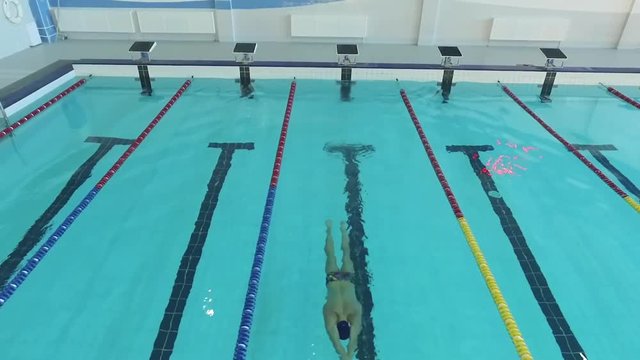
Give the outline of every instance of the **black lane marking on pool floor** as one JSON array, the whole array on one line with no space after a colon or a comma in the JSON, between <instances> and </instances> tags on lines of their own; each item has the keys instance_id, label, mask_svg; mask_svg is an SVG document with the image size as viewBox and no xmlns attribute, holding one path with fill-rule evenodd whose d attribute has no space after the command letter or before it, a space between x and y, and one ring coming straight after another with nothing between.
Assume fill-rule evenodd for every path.
<instances>
[{"instance_id":1,"label":"black lane marking on pool floor","mask_svg":"<svg viewBox=\"0 0 640 360\"><path fill-rule=\"evenodd\" d=\"M370 288L371 277L367 268L367 262L368 250L364 242L366 238L364 227L362 198L361 194L362 186L359 179L359 165L358 156L362 156L375 151L374 147L369 145L334 145L326 144L324 150L330 153L340 153L345 163L345 174L347 179L345 190L347 197L345 208L348 217L347 222L349 226L349 237L351 257L354 267L354 281L357 297L363 308L362 319L362 330L358 338L358 350L355 357L360 360L376 360L376 354L374 335L374 326L371 314L374 305Z\"/></svg>"},{"instance_id":2,"label":"black lane marking on pool floor","mask_svg":"<svg viewBox=\"0 0 640 360\"><path fill-rule=\"evenodd\" d=\"M222 149L207 186L207 191L201 203L199 213L194 225L194 228L178 269L170 297L154 343L150 358L151 360L167 359L171 357L181 321L188 297L192 288L195 274L211 224L213 215L218 203L219 196L230 167L235 150L254 150L254 143L210 143L209 147Z\"/></svg>"},{"instance_id":3,"label":"black lane marking on pool floor","mask_svg":"<svg viewBox=\"0 0 640 360\"><path fill-rule=\"evenodd\" d=\"M511 210L499 194L497 187L491 176L482 172L485 168L479 156L479 151L492 151L493 147L489 145L477 146L458 145L458 146L446 146L447 152L462 152L467 156L475 174L478 178L485 193L490 202L493 209L499 219L504 232L511 243L518 260L536 300L552 330L553 335L561 350L563 358L569 360L584 360L580 354L587 356L571 329L554 296L543 273L522 232Z\"/></svg>"},{"instance_id":4,"label":"black lane marking on pool floor","mask_svg":"<svg viewBox=\"0 0 640 360\"><path fill-rule=\"evenodd\" d=\"M615 146L610 144L606 145L595 145L573 144L578 150L582 150L589 151L592 156L601 164L614 175L625 188L639 199L640 199L640 189L618 169L615 167L601 151L614 151L618 149Z\"/></svg>"},{"instance_id":5,"label":"black lane marking on pool floor","mask_svg":"<svg viewBox=\"0 0 640 360\"><path fill-rule=\"evenodd\" d=\"M68 202L78 188L83 185L90 176L97 163L116 145L130 145L134 140L108 137L88 137L84 142L97 143L101 145L84 163L79 166L53 201L28 230L21 240L14 249L0 265L0 288L5 286L8 281L18 268L24 259L34 248L40 241L50 226L50 223L59 212Z\"/></svg>"}]
</instances>

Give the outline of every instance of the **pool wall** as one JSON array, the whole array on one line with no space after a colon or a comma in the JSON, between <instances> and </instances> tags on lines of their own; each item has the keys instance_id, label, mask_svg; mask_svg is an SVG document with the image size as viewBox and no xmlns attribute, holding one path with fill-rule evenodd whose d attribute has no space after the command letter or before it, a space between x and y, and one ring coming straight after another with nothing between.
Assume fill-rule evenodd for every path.
<instances>
[{"instance_id":1,"label":"pool wall","mask_svg":"<svg viewBox=\"0 0 640 360\"><path fill-rule=\"evenodd\" d=\"M0 103L4 104L8 117L28 106L39 105L36 100L75 77L99 76L138 77L136 65L132 60L113 60L82 59L73 61L59 61L7 87L0 90ZM541 66L520 64L511 66L463 65L454 67L454 82L495 83L499 81L514 84L543 84L548 69ZM251 64L251 79L310 79L339 80L341 68L335 63L327 62L257 61ZM391 80L433 82L441 81L444 68L438 64L361 63L352 67L352 80ZM232 61L188 60L159 60L150 62L149 69L152 78L173 77L185 78L189 77L235 79L239 77L238 64ZM613 86L637 86L640 82L640 68L578 67L553 68L557 73L555 85L597 85L601 83Z\"/></svg>"}]
</instances>

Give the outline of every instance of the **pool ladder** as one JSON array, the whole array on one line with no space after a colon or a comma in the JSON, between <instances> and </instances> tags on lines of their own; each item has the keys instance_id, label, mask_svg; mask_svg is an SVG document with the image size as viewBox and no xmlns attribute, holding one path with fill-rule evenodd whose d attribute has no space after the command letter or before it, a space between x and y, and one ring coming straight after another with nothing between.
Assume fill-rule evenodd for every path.
<instances>
[{"instance_id":1,"label":"pool ladder","mask_svg":"<svg viewBox=\"0 0 640 360\"><path fill-rule=\"evenodd\" d=\"M3 128L8 128L10 125L8 117L3 106L1 102L0 103L0 114L3 120ZM8 135L13 136L13 132Z\"/></svg>"}]
</instances>

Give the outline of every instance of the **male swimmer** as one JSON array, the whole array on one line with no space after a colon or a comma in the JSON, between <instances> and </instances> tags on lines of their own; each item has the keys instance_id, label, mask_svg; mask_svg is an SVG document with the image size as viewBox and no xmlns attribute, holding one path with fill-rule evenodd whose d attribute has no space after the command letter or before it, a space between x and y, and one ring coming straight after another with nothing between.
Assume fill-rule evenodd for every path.
<instances>
[{"instance_id":1,"label":"male swimmer","mask_svg":"<svg viewBox=\"0 0 640 360\"><path fill-rule=\"evenodd\" d=\"M327 257L325 270L326 274L327 300L323 308L323 313L326 330L333 345L341 360L352 360L357 347L358 336L361 330L362 307L356 297L353 280L354 274L354 267L350 255L349 239L345 222L341 222L340 226L342 237L342 268L338 267L334 250L331 220L326 220L326 235L325 252ZM349 340L348 345L345 349L340 340Z\"/></svg>"}]
</instances>

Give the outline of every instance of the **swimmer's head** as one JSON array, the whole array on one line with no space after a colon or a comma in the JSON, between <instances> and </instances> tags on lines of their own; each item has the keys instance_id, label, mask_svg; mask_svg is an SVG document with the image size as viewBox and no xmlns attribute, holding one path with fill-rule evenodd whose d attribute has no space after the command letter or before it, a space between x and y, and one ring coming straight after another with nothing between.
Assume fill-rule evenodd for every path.
<instances>
[{"instance_id":1,"label":"swimmer's head","mask_svg":"<svg viewBox=\"0 0 640 360\"><path fill-rule=\"evenodd\" d=\"M340 339L345 340L349 339L350 335L350 325L347 321L343 320L337 323L337 327Z\"/></svg>"}]
</instances>

